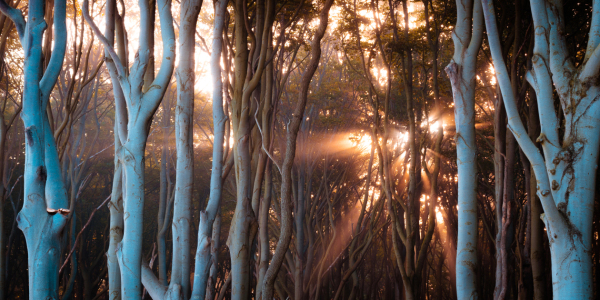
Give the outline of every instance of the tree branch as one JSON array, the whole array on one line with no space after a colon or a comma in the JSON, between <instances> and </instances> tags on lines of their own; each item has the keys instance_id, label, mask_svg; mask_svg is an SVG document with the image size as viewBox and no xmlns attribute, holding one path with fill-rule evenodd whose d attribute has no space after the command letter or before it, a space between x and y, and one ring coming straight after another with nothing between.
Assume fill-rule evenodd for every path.
<instances>
[{"instance_id":1,"label":"tree branch","mask_svg":"<svg viewBox=\"0 0 600 300\"><path fill-rule=\"evenodd\" d=\"M472 57L476 58L478 52L481 47L482 42L483 38L484 25L483 20L483 15L481 3L481 0L475 0L473 10L473 29L470 42L466 52L466 57Z\"/></svg>"},{"instance_id":2,"label":"tree branch","mask_svg":"<svg viewBox=\"0 0 600 300\"><path fill-rule=\"evenodd\" d=\"M109 54L117 70L119 76L119 80L122 84L126 82L127 74L123 65L121 61L114 48L108 40L102 33L93 20L89 14L89 0L84 0L82 7L82 12L84 19L88 24L92 30L94 34L98 37L105 49Z\"/></svg>"},{"instance_id":3,"label":"tree branch","mask_svg":"<svg viewBox=\"0 0 600 300\"><path fill-rule=\"evenodd\" d=\"M592 19L591 21L589 35L587 47L585 61L587 61L590 57L592 52L596 52L593 50L596 49L600 43L600 0L594 0L592 8Z\"/></svg>"},{"instance_id":4,"label":"tree branch","mask_svg":"<svg viewBox=\"0 0 600 300\"><path fill-rule=\"evenodd\" d=\"M598 74L600 67L600 45L595 48L587 61L584 66L582 71L579 76L580 81L584 82L594 78ZM600 10L600 6L596 9Z\"/></svg>"},{"instance_id":5,"label":"tree branch","mask_svg":"<svg viewBox=\"0 0 600 300\"><path fill-rule=\"evenodd\" d=\"M46 107L49 95L55 85L62 68L66 51L67 39L66 16L66 0L57 0L54 7L54 45L48 65L44 74L40 82L40 88L42 95L42 107Z\"/></svg>"},{"instance_id":6,"label":"tree branch","mask_svg":"<svg viewBox=\"0 0 600 300\"><path fill-rule=\"evenodd\" d=\"M62 271L69 261L69 259L77 246L79 240L81 236L81 235L90 223L95 213L111 199L111 198L110 194L100 205L93 210L89 217L87 222L86 223L82 228L78 234L72 248L71 249L63 264L59 270L60 275Z\"/></svg>"},{"instance_id":7,"label":"tree branch","mask_svg":"<svg viewBox=\"0 0 600 300\"><path fill-rule=\"evenodd\" d=\"M176 41L171 10L171 0L158 0L157 5L159 12L162 42L163 44L163 56L159 72L149 89L143 96L141 109L146 116L154 112L162 99L170 81L174 70L176 52Z\"/></svg>"},{"instance_id":8,"label":"tree branch","mask_svg":"<svg viewBox=\"0 0 600 300\"><path fill-rule=\"evenodd\" d=\"M22 46L24 46L24 33L26 25L26 22L24 18L21 10L14 8L10 7L4 0L0 0L0 12L1 12L13 21L17 30Z\"/></svg>"},{"instance_id":9,"label":"tree branch","mask_svg":"<svg viewBox=\"0 0 600 300\"><path fill-rule=\"evenodd\" d=\"M519 115L506 65L503 59L493 5L490 0L481 0L482 2L490 48L498 82L501 90L508 119L509 126L522 149L530 161L538 180L538 194L547 217L546 220L552 231L557 232L563 228L564 221L558 211L553 199L544 160L539 150L530 139L524 127Z\"/></svg>"},{"instance_id":10,"label":"tree branch","mask_svg":"<svg viewBox=\"0 0 600 300\"><path fill-rule=\"evenodd\" d=\"M566 102L570 100L568 95L569 91L569 83L572 76L570 75L575 73L575 69L571 61L568 57L568 51L563 33L564 31L564 27L562 15L560 11L562 8L562 1L554 0L555 3L546 3L546 8L549 27L549 44L550 64L554 85L558 93L561 98L562 102Z\"/></svg>"}]
</instances>

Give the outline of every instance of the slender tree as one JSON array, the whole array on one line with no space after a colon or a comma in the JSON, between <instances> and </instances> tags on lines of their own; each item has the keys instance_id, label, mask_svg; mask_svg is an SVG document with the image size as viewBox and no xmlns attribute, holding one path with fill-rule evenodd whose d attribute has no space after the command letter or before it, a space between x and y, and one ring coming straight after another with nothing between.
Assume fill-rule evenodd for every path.
<instances>
[{"instance_id":1,"label":"slender tree","mask_svg":"<svg viewBox=\"0 0 600 300\"><path fill-rule=\"evenodd\" d=\"M25 142L24 204L18 216L18 223L25 236L28 252L29 294L32 299L58 299L58 270L60 261L62 232L67 222L68 206L67 194L61 173L57 148L46 110L51 92L61 71L66 50L67 33L66 22L66 1L62 0L56 1L54 7L53 35L45 31L47 27L45 19L45 1L35 0L28 3L28 13L26 22L20 10L8 6L4 1L0 1L0 11L11 19L14 23L25 53L24 66L23 109L21 115L25 129L26 144ZM43 68L42 44L45 35L48 40L54 35L54 47L45 72Z\"/></svg>"},{"instance_id":2,"label":"slender tree","mask_svg":"<svg viewBox=\"0 0 600 300\"><path fill-rule=\"evenodd\" d=\"M600 136L600 103L597 99L600 91L596 82L600 63L599 32L600 24L599 1L594 1L587 48L583 62L575 67L568 52L565 39L563 6L562 1L530 1L535 31L534 48L532 60L533 67L526 75L536 94L541 131L536 141L541 144L543 155L530 138L520 118L515 99L516 92L512 86L502 55L493 5L489 0L482 0L490 48L498 81L504 101L509 125L523 151L531 163L537 180L537 193L544 211L541 217L545 224L550 245L552 269L553 295L554 299L589 299L593 296L591 252L593 204L594 200ZM560 124L555 110L553 89L557 92L564 119L564 136L559 138Z\"/></svg>"},{"instance_id":3,"label":"slender tree","mask_svg":"<svg viewBox=\"0 0 600 300\"><path fill-rule=\"evenodd\" d=\"M123 179L122 183L123 199L123 236L117 254L120 269L121 285L121 297L128 299L141 299L142 293L142 238L143 228L145 148L149 132L149 125L166 91L174 69L175 51L175 39L170 0L157 1L157 7L159 12L163 47L163 56L159 72L147 90L143 89L148 64L153 54L153 48L148 38L150 25L154 22L151 7L147 1L140 1L140 31L138 52L131 68L122 60L115 50L111 42L99 29L89 15L89 1L85 0L83 4L83 10L84 18L105 48L109 55L111 62L107 64L114 85L116 81L123 93L126 107L118 107L123 104L116 103L118 118L120 148L116 149L116 155L122 168ZM116 13L115 5L107 5L106 15L114 18ZM182 288L177 282L169 288L169 294L175 294Z\"/></svg>"},{"instance_id":4,"label":"slender tree","mask_svg":"<svg viewBox=\"0 0 600 300\"><path fill-rule=\"evenodd\" d=\"M225 23L225 14L228 0L218 0L215 4L215 12L213 32L213 39L211 57L211 71L213 82L213 93L212 97L214 138L213 143L213 153L209 200L206 209L200 213L200 220L198 232L198 245L196 251L196 256L194 278L194 289L192 295L192 299L204 299L210 287L207 286L209 271L211 264L211 243L217 242L210 239L213 229L213 225L219 209L223 187L223 181L222 177L224 160L224 142L226 123L228 120L223 108L223 87L221 65L221 61L223 45L223 31Z\"/></svg>"},{"instance_id":5,"label":"slender tree","mask_svg":"<svg viewBox=\"0 0 600 300\"><path fill-rule=\"evenodd\" d=\"M483 18L480 0L456 0L457 23L453 32L454 50L454 55L446 70L451 83L454 99L456 131L455 139L457 152L458 180L458 234L456 268L456 280L458 299L477 299L476 279L478 223L477 212L477 181L475 127L475 75L477 56L482 43L483 31Z\"/></svg>"},{"instance_id":6,"label":"slender tree","mask_svg":"<svg viewBox=\"0 0 600 300\"><path fill-rule=\"evenodd\" d=\"M270 264L266 272L263 284L263 294L262 299L272 299L275 279L287 251L291 239L293 218L292 217L291 201L292 185L291 172L295 156L297 135L304 116L308 95L309 86L313 76L318 67L321 56L321 41L325 35L328 24L330 10L334 0L326 0L323 5L319 14L319 24L312 41L311 58L305 72L302 77L299 100L296 104L286 136L286 150L282 166L281 201L281 233L278 240L276 249Z\"/></svg>"}]
</instances>

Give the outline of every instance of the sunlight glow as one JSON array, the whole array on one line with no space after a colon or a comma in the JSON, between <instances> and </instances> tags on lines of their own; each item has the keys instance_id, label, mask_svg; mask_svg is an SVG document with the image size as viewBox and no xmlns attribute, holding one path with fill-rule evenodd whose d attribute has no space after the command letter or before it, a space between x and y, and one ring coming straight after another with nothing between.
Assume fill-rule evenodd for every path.
<instances>
[{"instance_id":1,"label":"sunlight glow","mask_svg":"<svg viewBox=\"0 0 600 300\"><path fill-rule=\"evenodd\" d=\"M387 72L388 71L384 68L376 69L378 68L373 68L373 70L372 71L376 80L380 85L381 86L385 86L388 79Z\"/></svg>"},{"instance_id":2,"label":"sunlight glow","mask_svg":"<svg viewBox=\"0 0 600 300\"><path fill-rule=\"evenodd\" d=\"M444 219L442 213L439 208L440 207L436 207L435 209L436 215L436 220L438 224L442 224L444 223ZM439 200L439 197L438 198Z\"/></svg>"},{"instance_id":3,"label":"sunlight glow","mask_svg":"<svg viewBox=\"0 0 600 300\"><path fill-rule=\"evenodd\" d=\"M366 153L370 153L370 150L372 142L371 136L367 134L361 134L360 136L350 135L348 138L352 143L354 147L357 147L361 152Z\"/></svg>"},{"instance_id":4,"label":"sunlight glow","mask_svg":"<svg viewBox=\"0 0 600 300\"><path fill-rule=\"evenodd\" d=\"M496 74L495 69L493 65L494 64L490 64L488 71L491 75L490 80L490 84L492 85L496 85Z\"/></svg>"},{"instance_id":5,"label":"sunlight glow","mask_svg":"<svg viewBox=\"0 0 600 300\"><path fill-rule=\"evenodd\" d=\"M444 123L442 118L440 118L436 121L433 117L429 117L429 118L421 123L421 128L429 128L429 131L433 133L437 133L438 132L441 127L443 131L444 129L445 131L446 124Z\"/></svg>"},{"instance_id":6,"label":"sunlight glow","mask_svg":"<svg viewBox=\"0 0 600 300\"><path fill-rule=\"evenodd\" d=\"M419 11L423 10L423 6L422 3L409 2L408 6L409 20L409 29L413 29L423 25L423 22L417 22L417 19L414 13L415 11L419 10Z\"/></svg>"}]
</instances>

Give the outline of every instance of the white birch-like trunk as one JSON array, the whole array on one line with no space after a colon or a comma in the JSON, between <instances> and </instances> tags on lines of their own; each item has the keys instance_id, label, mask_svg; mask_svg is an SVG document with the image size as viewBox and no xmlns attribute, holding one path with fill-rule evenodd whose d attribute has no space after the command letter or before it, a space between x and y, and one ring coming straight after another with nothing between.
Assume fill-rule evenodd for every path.
<instances>
[{"instance_id":1,"label":"white birch-like trunk","mask_svg":"<svg viewBox=\"0 0 600 300\"><path fill-rule=\"evenodd\" d=\"M532 59L533 68L527 73L527 79L535 91L538 104L541 133L536 141L542 145L543 155L529 137L519 116L505 62L503 61L493 7L489 0L482 0L491 52L498 82L500 86L511 130L530 161L537 179L537 192L544 211L541 217L546 226L551 252L553 292L554 299L591 299L593 295L591 248L593 210L600 138L600 89L597 83L598 72L600 65L600 11L600 1L595 1L586 55L583 63L576 69L571 62L565 43L561 1L530 1L535 28L534 55ZM559 139L559 123L555 108L553 90L557 91L564 116L564 137Z\"/></svg>"},{"instance_id":2,"label":"white birch-like trunk","mask_svg":"<svg viewBox=\"0 0 600 300\"><path fill-rule=\"evenodd\" d=\"M57 149L46 112L49 96L61 71L66 48L67 33L66 28L66 0L56 1L54 7L54 47L47 68L43 72L42 42L47 25L44 19L45 2L40 0L31 0L28 4L27 22L24 18L21 11L8 6L4 1L0 2L0 11L14 21L24 52L24 66L23 109L21 115L25 129L24 205L17 217L18 226L24 232L28 253L29 295L31 299L58 299L58 273L60 260L62 232L67 220L66 215L69 211L66 190L61 175Z\"/></svg>"},{"instance_id":3,"label":"white birch-like trunk","mask_svg":"<svg viewBox=\"0 0 600 300\"><path fill-rule=\"evenodd\" d=\"M142 243L143 229L144 187L145 147L150 123L163 97L171 78L174 69L175 53L175 39L170 0L161 0L157 1L162 39L163 55L159 71L148 90L143 91L144 81L153 48L147 32L153 22L151 9L148 1L139 1L140 9L140 27L139 48L131 69L122 55L125 46L120 47L118 55L113 46L114 27L107 27L106 36L101 33L89 14L89 0L84 0L82 7L83 17L104 46L107 54L107 66L112 79L115 93L121 91L125 101L115 100L119 136L122 146L115 152L124 174L122 185L123 195L123 237L117 251L120 273L121 297L125 299L142 299ZM110 0L106 7L107 25L112 25L116 18L115 1ZM165 294L174 297L181 292L181 286L175 283ZM147 287L150 292L156 287Z\"/></svg>"},{"instance_id":4,"label":"white birch-like trunk","mask_svg":"<svg viewBox=\"0 0 600 300\"><path fill-rule=\"evenodd\" d=\"M175 112L175 126L177 161L176 166L176 178L174 200L174 213L172 226L173 236L173 255L171 275L171 285L176 284L181 285L182 297L188 300L190 291L190 270L191 266L190 245L191 206L194 170L193 155L193 127L195 68L195 43L196 25L202 4L202 0L186 0L180 3L179 57L179 63L177 69L177 104Z\"/></svg>"},{"instance_id":5,"label":"white birch-like trunk","mask_svg":"<svg viewBox=\"0 0 600 300\"><path fill-rule=\"evenodd\" d=\"M456 280L458 299L477 299L476 278L478 222L477 217L477 177L475 131L475 81L476 59L481 45L483 32L483 21L480 0L457 0L457 24L453 33L453 39L455 48L453 58L450 64L445 68L451 82L454 100L456 131L455 139L457 151L458 183L458 233L456 267Z\"/></svg>"},{"instance_id":6,"label":"white birch-like trunk","mask_svg":"<svg viewBox=\"0 0 600 300\"><path fill-rule=\"evenodd\" d=\"M221 76L221 64L222 40L226 8L228 1L220 0L215 3L215 14L213 32L213 39L211 57L211 72L213 80L213 93L212 97L214 133L212 169L209 200L206 209L200 213L200 219L198 233L198 243L195 258L194 286L192 294L192 299L203 299L207 294L207 286L209 271L211 264L211 244L216 241L211 241L211 237L213 229L213 224L220 205L223 181L222 177L223 169L224 135L227 118L223 110L223 86Z\"/></svg>"}]
</instances>

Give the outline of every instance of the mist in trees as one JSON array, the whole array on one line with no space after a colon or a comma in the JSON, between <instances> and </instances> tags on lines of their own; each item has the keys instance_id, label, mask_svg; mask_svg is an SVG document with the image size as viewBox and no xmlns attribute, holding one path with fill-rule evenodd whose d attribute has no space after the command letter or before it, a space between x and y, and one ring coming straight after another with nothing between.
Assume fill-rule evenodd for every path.
<instances>
[{"instance_id":1,"label":"mist in trees","mask_svg":"<svg viewBox=\"0 0 600 300\"><path fill-rule=\"evenodd\" d=\"M0 295L0 299L154 299L158 300L217 299L600 299L600 252L597 178L600 141L600 1L518 0L212 0L0 0Z\"/></svg>"}]
</instances>

